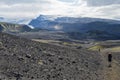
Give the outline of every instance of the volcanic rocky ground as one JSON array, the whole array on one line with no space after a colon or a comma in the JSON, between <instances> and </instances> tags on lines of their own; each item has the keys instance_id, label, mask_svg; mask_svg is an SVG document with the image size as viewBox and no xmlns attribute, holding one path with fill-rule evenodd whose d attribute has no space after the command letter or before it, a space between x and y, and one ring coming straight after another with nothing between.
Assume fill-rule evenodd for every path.
<instances>
[{"instance_id":1,"label":"volcanic rocky ground","mask_svg":"<svg viewBox=\"0 0 120 80\"><path fill-rule=\"evenodd\" d=\"M50 44L47 44L36 42L22 38L18 37L3 33L0 33L0 80L110 80L109 76L116 74L115 71L117 71L116 66L115 64L114 67L116 70L107 67L107 60L104 58L107 57L102 55L98 52L95 52L82 49L80 50L73 49L65 47L62 47ZM120 60L119 56L116 56L115 57L115 61ZM117 77L119 76L114 76L114 79L110 79L113 80L119 80ZM112 70L113 72L113 74L109 74L111 73ZM120 54L118 53L116 53L116 55ZM118 65L117 68L119 69Z\"/></svg>"}]
</instances>

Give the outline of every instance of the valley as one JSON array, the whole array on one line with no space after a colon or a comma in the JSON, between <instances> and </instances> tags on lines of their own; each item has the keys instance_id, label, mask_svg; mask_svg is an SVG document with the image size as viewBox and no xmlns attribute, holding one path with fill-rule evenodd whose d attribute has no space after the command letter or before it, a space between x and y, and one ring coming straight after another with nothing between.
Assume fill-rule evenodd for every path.
<instances>
[{"instance_id":1,"label":"valley","mask_svg":"<svg viewBox=\"0 0 120 80\"><path fill-rule=\"evenodd\" d=\"M71 47L75 49L79 49L83 48L81 49L86 49L94 51L110 52L120 52L120 40L103 40L101 41L93 39L87 39L81 40L73 38L70 37L69 34L59 31L50 31L42 30L38 32L28 32L18 33L15 35L20 36L24 38L30 39L34 41L45 43L52 44L56 45L61 46Z\"/></svg>"}]
</instances>

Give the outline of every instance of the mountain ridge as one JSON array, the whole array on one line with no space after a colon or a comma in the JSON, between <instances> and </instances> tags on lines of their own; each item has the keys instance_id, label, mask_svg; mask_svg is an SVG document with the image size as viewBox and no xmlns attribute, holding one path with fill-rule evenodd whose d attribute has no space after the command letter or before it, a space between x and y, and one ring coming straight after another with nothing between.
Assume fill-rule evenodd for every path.
<instances>
[{"instance_id":1,"label":"mountain ridge","mask_svg":"<svg viewBox=\"0 0 120 80\"><path fill-rule=\"evenodd\" d=\"M120 21L116 20L105 19L93 18L86 18L88 17L81 18L67 17L57 17L52 20L51 21L52 16L48 17L50 16L41 15L35 19L31 20L32 21L28 24L34 26L36 29L36 27L39 28L47 29L56 30L55 27L56 26L60 26L60 24L62 28L63 27L67 25L65 24L73 25L71 24L78 25L79 25L79 27L82 25L91 23L96 22L105 22L107 25L107 23L112 24L120 24Z\"/></svg>"},{"instance_id":2,"label":"mountain ridge","mask_svg":"<svg viewBox=\"0 0 120 80\"><path fill-rule=\"evenodd\" d=\"M32 30L29 26L25 25L16 24L3 22L0 22L0 31L2 32L11 33L20 32L31 31Z\"/></svg>"},{"instance_id":3,"label":"mountain ridge","mask_svg":"<svg viewBox=\"0 0 120 80\"><path fill-rule=\"evenodd\" d=\"M60 31L64 32L67 36L73 39L82 40L87 40L91 39L96 40L116 40L120 39L120 21L116 20L103 19L95 18L80 18L64 17L57 17L53 20L48 19L50 18L45 17L45 15L42 15L42 19L40 16L35 19L34 19L28 24L34 26L34 28L39 29L37 28L44 29L45 29L53 31Z\"/></svg>"}]
</instances>

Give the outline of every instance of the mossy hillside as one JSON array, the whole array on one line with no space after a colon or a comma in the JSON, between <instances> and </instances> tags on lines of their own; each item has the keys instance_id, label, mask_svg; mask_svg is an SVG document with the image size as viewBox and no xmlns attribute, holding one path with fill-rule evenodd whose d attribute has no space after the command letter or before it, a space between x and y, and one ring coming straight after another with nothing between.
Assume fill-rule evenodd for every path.
<instances>
[{"instance_id":1,"label":"mossy hillside","mask_svg":"<svg viewBox=\"0 0 120 80\"><path fill-rule=\"evenodd\" d=\"M0 22L0 31L5 32L21 32L30 31L31 29L29 26L25 25L12 24L10 23Z\"/></svg>"},{"instance_id":2,"label":"mossy hillside","mask_svg":"<svg viewBox=\"0 0 120 80\"><path fill-rule=\"evenodd\" d=\"M93 46L87 49L95 51L103 50L105 47L101 45L97 45Z\"/></svg>"}]
</instances>

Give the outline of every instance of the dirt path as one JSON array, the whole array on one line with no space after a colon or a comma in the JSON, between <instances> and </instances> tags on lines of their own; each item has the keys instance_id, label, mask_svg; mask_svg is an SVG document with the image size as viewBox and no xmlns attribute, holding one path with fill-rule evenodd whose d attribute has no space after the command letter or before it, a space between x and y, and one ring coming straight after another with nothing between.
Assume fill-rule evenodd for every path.
<instances>
[{"instance_id":1,"label":"dirt path","mask_svg":"<svg viewBox=\"0 0 120 80\"><path fill-rule=\"evenodd\" d=\"M104 69L103 73L104 71L104 76L105 80L120 80L120 64L114 59L113 58L111 63L109 62L108 61L108 56L107 55L109 54L103 53L102 54L104 62ZM114 55L114 54L113 53L113 55Z\"/></svg>"}]
</instances>

